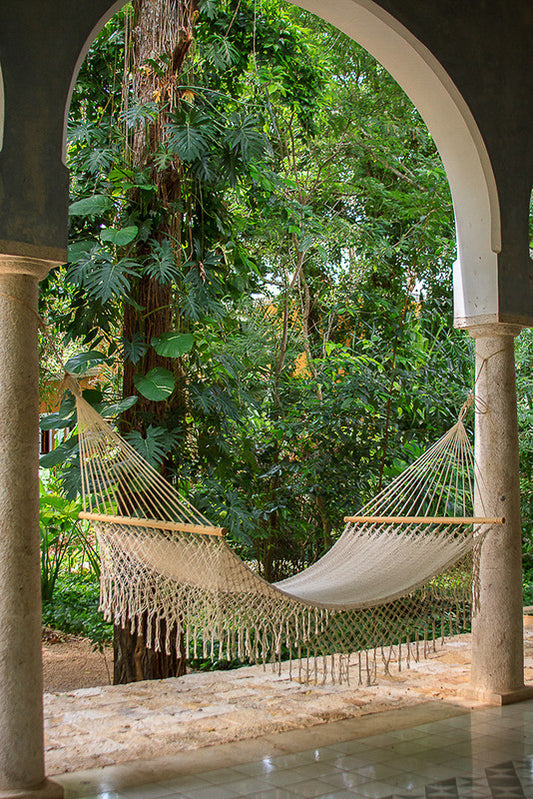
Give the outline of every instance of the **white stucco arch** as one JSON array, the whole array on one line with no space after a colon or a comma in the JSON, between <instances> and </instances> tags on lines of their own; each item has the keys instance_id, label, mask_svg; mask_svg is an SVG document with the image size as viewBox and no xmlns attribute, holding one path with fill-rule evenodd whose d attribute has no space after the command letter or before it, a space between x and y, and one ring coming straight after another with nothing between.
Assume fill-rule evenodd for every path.
<instances>
[{"instance_id":1,"label":"white stucco arch","mask_svg":"<svg viewBox=\"0 0 533 799\"><path fill-rule=\"evenodd\" d=\"M486 147L472 113L456 86L436 57L401 23L372 0L331 0L327 5L320 0L289 0L295 4L330 22L360 44L384 66L411 99L426 123L440 153L451 189L455 214L458 257L454 269L454 307L456 325L463 326L496 321L498 312L498 254L501 248L500 210L496 182ZM104 25L124 4L123 0L117 0L95 26L79 56L73 76L66 109L67 115L74 84L79 69L92 42Z\"/></svg>"},{"instance_id":2,"label":"white stucco arch","mask_svg":"<svg viewBox=\"0 0 533 799\"><path fill-rule=\"evenodd\" d=\"M68 92L64 116L63 146L62 159L66 166L66 152L67 130L68 117L73 93L78 74L92 44L107 22L126 4L126 0L117 0L114 4L110 6L106 13L101 17L88 36L78 56L72 75Z\"/></svg>"},{"instance_id":3,"label":"white stucco arch","mask_svg":"<svg viewBox=\"0 0 533 799\"><path fill-rule=\"evenodd\" d=\"M359 43L387 69L414 103L426 123L440 153L451 189L455 213L458 256L454 271L454 304L456 324L464 327L468 320L480 323L494 320L498 310L498 287L497 254L501 249L500 212L495 178L486 148L472 113L455 85L442 66L427 48L396 19L371 0L332 0L327 5L319 0L290 0L296 4L327 20Z\"/></svg>"}]
</instances>

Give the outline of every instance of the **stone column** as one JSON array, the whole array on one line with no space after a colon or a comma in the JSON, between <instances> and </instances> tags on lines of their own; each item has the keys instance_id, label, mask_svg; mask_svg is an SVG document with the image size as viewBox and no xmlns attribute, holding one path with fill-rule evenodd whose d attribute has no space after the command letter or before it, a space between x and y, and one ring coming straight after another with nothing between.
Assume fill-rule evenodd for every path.
<instances>
[{"instance_id":1,"label":"stone column","mask_svg":"<svg viewBox=\"0 0 533 799\"><path fill-rule=\"evenodd\" d=\"M0 255L0 799L50 798L63 796L61 787L45 779L44 765L42 693L41 621L39 535L38 444L39 440L38 417L39 413L37 315L38 281L46 275L53 263L32 258Z\"/></svg>"},{"instance_id":2,"label":"stone column","mask_svg":"<svg viewBox=\"0 0 533 799\"><path fill-rule=\"evenodd\" d=\"M521 331L519 326L494 324L470 328L469 332L476 339L476 402L475 447L477 476L474 512L476 516L504 517L504 524L490 527L481 545L474 589L474 602L472 626L472 654L471 687L476 697L484 701L501 704L522 699L527 693L524 687L520 489L514 346L514 338Z\"/></svg>"}]
</instances>

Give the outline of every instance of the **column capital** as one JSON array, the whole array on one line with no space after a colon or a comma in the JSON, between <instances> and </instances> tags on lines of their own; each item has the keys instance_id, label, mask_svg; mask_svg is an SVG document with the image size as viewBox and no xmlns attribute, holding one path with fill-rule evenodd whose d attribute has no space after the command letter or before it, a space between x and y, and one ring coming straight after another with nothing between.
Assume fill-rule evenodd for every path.
<instances>
[{"instance_id":1,"label":"column capital","mask_svg":"<svg viewBox=\"0 0 533 799\"><path fill-rule=\"evenodd\" d=\"M43 280L47 275L51 269L62 264L66 260L56 260L19 255L10 255L0 253L0 275L8 274L19 275L28 275L33 277L38 281Z\"/></svg>"},{"instance_id":2,"label":"column capital","mask_svg":"<svg viewBox=\"0 0 533 799\"><path fill-rule=\"evenodd\" d=\"M524 326L518 324L500 323L488 323L490 324L473 325L466 328L468 333L475 339L482 338L505 336L510 336L515 337L519 335Z\"/></svg>"}]
</instances>

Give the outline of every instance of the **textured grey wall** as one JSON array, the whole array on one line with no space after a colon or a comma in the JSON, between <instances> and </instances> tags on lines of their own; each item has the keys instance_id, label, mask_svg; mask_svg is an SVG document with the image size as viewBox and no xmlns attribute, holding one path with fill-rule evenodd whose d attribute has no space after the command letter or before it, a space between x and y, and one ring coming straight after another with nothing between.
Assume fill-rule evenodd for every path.
<instances>
[{"instance_id":1,"label":"textured grey wall","mask_svg":"<svg viewBox=\"0 0 533 799\"><path fill-rule=\"evenodd\" d=\"M67 226L68 173L62 162L64 111L73 72L80 52L92 29L111 4L106 0L93 0L82 2L70 0L0 0L0 62L3 74L5 98L4 139L0 159L0 253L33 255L37 257L58 256L60 261L66 245Z\"/></svg>"},{"instance_id":2,"label":"textured grey wall","mask_svg":"<svg viewBox=\"0 0 533 799\"><path fill-rule=\"evenodd\" d=\"M502 249L498 258L499 318L509 321L533 321L532 265L528 249L528 208L533 179L533 76L529 60L530 44L533 40L533 3L529 0L467 0L377 0L378 5L394 16L436 56L456 84L470 108L485 142L497 183L501 212ZM73 71L94 26L120 3L105 0L0 0L0 62L4 78L5 100L4 144L0 156L0 252L62 259L66 245L68 175L62 161L64 113Z\"/></svg>"}]
</instances>

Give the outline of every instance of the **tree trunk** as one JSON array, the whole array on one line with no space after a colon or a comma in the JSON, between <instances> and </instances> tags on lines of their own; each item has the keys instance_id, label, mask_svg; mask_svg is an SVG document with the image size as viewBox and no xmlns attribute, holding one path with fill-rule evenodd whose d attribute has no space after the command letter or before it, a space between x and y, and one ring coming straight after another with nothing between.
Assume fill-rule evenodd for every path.
<instances>
[{"instance_id":1,"label":"tree trunk","mask_svg":"<svg viewBox=\"0 0 533 799\"><path fill-rule=\"evenodd\" d=\"M138 127L133 135L130 148L132 166L151 170L151 182L157 187L151 205L162 219L159 230L151 232L156 240L180 240L180 219L178 214L171 215L167 209L179 199L181 166L177 160L161 172L154 166L154 156L164 134L164 127L168 114L179 102L175 87L192 41L192 24L196 0L133 0L135 18L130 49L128 54L133 96L140 103L159 102L161 110L158 118ZM179 311L172 286L161 284L156 280L144 275L132 284L131 296L135 304L125 304L123 323L123 336L131 341L133 334L140 334L148 348L142 363L143 374L158 366L173 371L173 360L160 357L150 345L152 338L173 329ZM176 630L171 632L171 654L149 649L145 646L147 618L142 621L140 634L131 635L130 630L114 626L114 683L119 684L148 679L160 679L185 673L185 655L183 635L179 646L181 657L176 657ZM121 424L122 431L136 430L142 433L146 431L146 419L169 410L179 411L183 403L177 392L164 406L140 396L137 404L124 414ZM123 396L136 394L134 378L139 366L127 361L124 365ZM141 243L134 255L140 264L149 252L149 244ZM140 206L139 197L132 193L131 201ZM165 630L162 624L161 641L165 638ZM158 64L162 69L153 69L153 63Z\"/></svg>"},{"instance_id":2,"label":"tree trunk","mask_svg":"<svg viewBox=\"0 0 533 799\"><path fill-rule=\"evenodd\" d=\"M136 681L165 678L179 676L185 672L185 661L186 655L182 635L180 643L181 658L177 659L175 653L176 634L171 635L171 654L167 655L165 651L155 651L146 647L144 636L132 635L130 631L115 625L114 630L114 669L113 680L114 684L125 684ZM165 636L165 622L161 623L161 635ZM146 619L143 619L143 628L146 624Z\"/></svg>"}]
</instances>

